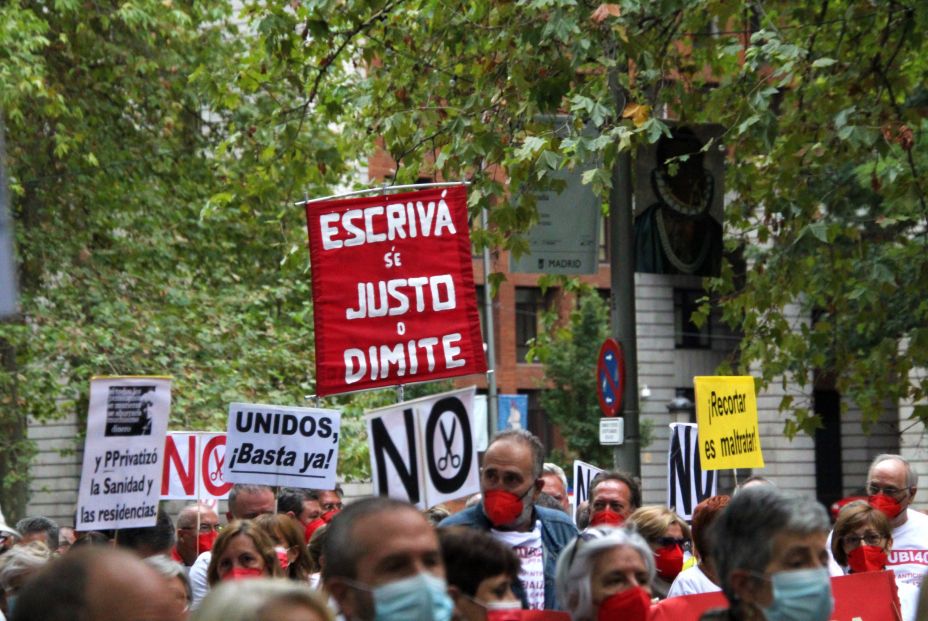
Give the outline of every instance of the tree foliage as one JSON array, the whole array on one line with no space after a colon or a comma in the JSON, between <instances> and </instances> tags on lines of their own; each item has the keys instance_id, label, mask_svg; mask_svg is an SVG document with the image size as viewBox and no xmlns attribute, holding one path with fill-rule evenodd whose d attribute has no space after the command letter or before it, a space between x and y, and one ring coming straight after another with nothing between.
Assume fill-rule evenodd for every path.
<instances>
[{"instance_id":1,"label":"tree foliage","mask_svg":"<svg viewBox=\"0 0 928 621\"><path fill-rule=\"evenodd\" d=\"M571 314L568 322L562 323L553 311L545 315L542 329L528 354L545 365L545 374L552 386L541 393L541 403L550 421L558 427L574 457L605 467L613 463L612 448L599 444L599 420L602 415L598 403L596 369L600 345L609 335L607 305L594 291L581 296L577 308Z\"/></svg>"},{"instance_id":2,"label":"tree foliage","mask_svg":"<svg viewBox=\"0 0 928 621\"><path fill-rule=\"evenodd\" d=\"M1 466L7 483L22 472L29 446L19 440L25 415L43 418L70 407L82 414L88 376L99 373L170 373L176 376L174 426L218 426L231 399L301 402L313 389L311 311L303 214L292 202L338 186L366 185L366 159L380 146L396 163L395 182L410 182L424 175L471 180L469 207L490 210L491 228L473 233L478 247L525 249L522 233L538 219L531 194L515 188L546 188L552 171L596 158L603 163L584 177L603 198L610 191L616 154L659 139L670 121L720 124L727 129L719 145L728 152L726 244L747 258L748 271L726 262L721 277L708 281L726 320L743 334L739 365L758 367L764 383L780 376L804 386L815 376L832 378L839 391L874 417L886 400L923 399L926 379L909 380L913 369L928 367L925 179L927 9L918 3L799 2L519 0L512 2L433 0L251 0L237 3L147 0L108 2L13 0L0 5L0 87L22 272L23 321L0 326L3 354L1 454L19 456ZM806 404L783 401L787 433L815 428ZM549 122L551 114L569 114L573 132L556 133ZM792 322L794 306L814 322Z\"/></svg>"},{"instance_id":3,"label":"tree foliage","mask_svg":"<svg viewBox=\"0 0 928 621\"><path fill-rule=\"evenodd\" d=\"M395 179L407 183L428 172L446 179L471 179L470 208L490 208L491 231L475 233L477 243L519 251L526 248L520 234L537 219L530 193L510 193L511 188L547 186L551 171L599 156L602 166L584 177L604 197L612 186L610 171L618 152L658 140L669 122L722 124L727 130L716 147L727 151L726 247L747 258L748 272L727 261L720 277L707 281L727 322L744 335L736 367L758 369L763 384L780 377L807 390L814 377L827 378L872 421L887 401L925 397L925 379L910 381L912 370L926 366L925 244L927 207L925 197L926 61L924 32L928 10L916 2L728 2L709 0L593 2L581 0L527 0L503 2L317 0L313 2L252 2L246 11L276 49L259 57L267 82L304 102L304 111L336 115L350 147L363 154L381 145L397 164ZM811 431L818 423L805 402L783 401L785 432ZM557 135L548 121L551 114L571 114L575 132ZM806 321L795 322L795 307Z\"/></svg>"}]
</instances>

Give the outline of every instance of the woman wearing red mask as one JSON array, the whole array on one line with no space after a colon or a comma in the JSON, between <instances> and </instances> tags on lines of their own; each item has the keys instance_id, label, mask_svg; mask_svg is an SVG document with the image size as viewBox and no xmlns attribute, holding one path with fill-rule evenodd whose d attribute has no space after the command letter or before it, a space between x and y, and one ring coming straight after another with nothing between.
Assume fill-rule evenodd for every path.
<instances>
[{"instance_id":1,"label":"woman wearing red mask","mask_svg":"<svg viewBox=\"0 0 928 621\"><path fill-rule=\"evenodd\" d=\"M557 563L556 582L558 601L566 604L573 621L645 621L648 616L651 600L650 584L655 572L653 554L644 539L637 534L622 528L601 526L588 528L562 550Z\"/></svg>"},{"instance_id":2,"label":"woman wearing red mask","mask_svg":"<svg viewBox=\"0 0 928 621\"><path fill-rule=\"evenodd\" d=\"M221 581L267 577L283 577L284 574L276 552L273 540L250 520L234 522L222 531L214 544L210 563L207 572L208 583L212 587Z\"/></svg>"},{"instance_id":3,"label":"woman wearing red mask","mask_svg":"<svg viewBox=\"0 0 928 621\"><path fill-rule=\"evenodd\" d=\"M277 556L285 575L292 580L308 583L312 568L311 562L301 526L298 526L299 522L284 513L259 515L254 521L274 542Z\"/></svg>"},{"instance_id":4,"label":"woman wearing red mask","mask_svg":"<svg viewBox=\"0 0 928 621\"><path fill-rule=\"evenodd\" d=\"M691 531L686 522L670 509L662 506L644 506L632 513L628 520L645 539L653 552L656 569L656 574L651 584L652 593L660 599L666 598L671 585L683 568L685 558L688 554L691 544Z\"/></svg>"},{"instance_id":5,"label":"woman wearing red mask","mask_svg":"<svg viewBox=\"0 0 928 621\"><path fill-rule=\"evenodd\" d=\"M843 507L835 524L831 543L832 553L836 562L840 565L846 574L885 570L886 564L893 545L892 530L889 520L882 510L874 507L863 501L855 501ZM898 597L895 605L901 605L902 621L910 621L914 619L917 606L918 588L907 583L897 582Z\"/></svg>"}]
</instances>

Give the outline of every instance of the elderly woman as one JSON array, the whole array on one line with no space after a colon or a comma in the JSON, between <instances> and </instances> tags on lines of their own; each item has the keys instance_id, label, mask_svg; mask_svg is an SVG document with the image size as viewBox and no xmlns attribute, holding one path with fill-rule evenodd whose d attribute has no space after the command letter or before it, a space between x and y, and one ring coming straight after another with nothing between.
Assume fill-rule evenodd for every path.
<instances>
[{"instance_id":1,"label":"elderly woman","mask_svg":"<svg viewBox=\"0 0 928 621\"><path fill-rule=\"evenodd\" d=\"M153 568L163 577L166 590L169 592L176 609L178 619L186 619L192 600L192 592L185 567L178 562L164 555L154 555L144 559L144 562Z\"/></svg>"},{"instance_id":2,"label":"elderly woman","mask_svg":"<svg viewBox=\"0 0 928 621\"><path fill-rule=\"evenodd\" d=\"M331 621L333 616L320 595L312 591L308 585L288 580L278 579L276 580L256 580L235 584L224 584L211 591L193 617L194 621Z\"/></svg>"},{"instance_id":3,"label":"elderly woman","mask_svg":"<svg viewBox=\"0 0 928 621\"><path fill-rule=\"evenodd\" d=\"M647 617L650 605L650 584L655 572L653 555L646 542L637 534L622 528L601 526L589 528L562 550L557 563L556 582L558 601L565 605L575 621L594 621L612 619L627 621L644 621Z\"/></svg>"},{"instance_id":4,"label":"elderly woman","mask_svg":"<svg viewBox=\"0 0 928 621\"><path fill-rule=\"evenodd\" d=\"M274 542L266 533L250 520L234 522L222 531L213 546L211 558L207 573L208 584L213 587L220 581L267 577L282 577L283 573Z\"/></svg>"},{"instance_id":5,"label":"elderly woman","mask_svg":"<svg viewBox=\"0 0 928 621\"><path fill-rule=\"evenodd\" d=\"M885 570L893 543L891 526L889 520L883 512L862 501L855 501L843 507L839 514L833 530L831 545L833 557L846 573L857 573ZM907 583L897 581L898 600L895 605L900 606L903 621L909 621L915 618L918 594L918 587Z\"/></svg>"},{"instance_id":6,"label":"elderly woman","mask_svg":"<svg viewBox=\"0 0 928 621\"><path fill-rule=\"evenodd\" d=\"M812 498L785 493L771 486L755 486L739 491L717 519L712 529L713 546L712 556L722 589L730 604L730 609L709 611L701 617L704 621L749 619L763 621L798 619L805 621L828 621L833 607L826 544L830 521L824 507Z\"/></svg>"},{"instance_id":7,"label":"elderly woman","mask_svg":"<svg viewBox=\"0 0 928 621\"><path fill-rule=\"evenodd\" d=\"M669 508L657 505L641 507L629 516L628 521L646 540L654 555L656 572L651 584L651 593L661 599L666 598L671 585L683 568L685 553L689 551L691 544L691 531L685 521Z\"/></svg>"},{"instance_id":8,"label":"elderly woman","mask_svg":"<svg viewBox=\"0 0 928 621\"><path fill-rule=\"evenodd\" d=\"M0 618L3 614L10 615L15 604L15 600L21 587L40 569L46 564L51 557L51 552L44 542L34 541L24 545L15 546L0 556Z\"/></svg>"}]
</instances>

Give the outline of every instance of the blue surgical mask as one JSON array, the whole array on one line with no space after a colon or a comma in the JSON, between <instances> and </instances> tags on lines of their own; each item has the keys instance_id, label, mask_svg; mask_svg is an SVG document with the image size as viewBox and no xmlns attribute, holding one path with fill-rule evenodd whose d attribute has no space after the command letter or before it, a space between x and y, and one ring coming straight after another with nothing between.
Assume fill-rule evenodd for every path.
<instances>
[{"instance_id":1,"label":"blue surgical mask","mask_svg":"<svg viewBox=\"0 0 928 621\"><path fill-rule=\"evenodd\" d=\"M450 621L454 605L447 591L447 586L445 580L427 573L420 573L413 576L375 587L372 591L375 608L375 621L405 620L442 621Z\"/></svg>"},{"instance_id":2,"label":"blue surgical mask","mask_svg":"<svg viewBox=\"0 0 928 621\"><path fill-rule=\"evenodd\" d=\"M773 595L772 603L762 609L767 621L828 621L833 608L830 577L826 568L818 568L776 572L771 578Z\"/></svg>"}]
</instances>

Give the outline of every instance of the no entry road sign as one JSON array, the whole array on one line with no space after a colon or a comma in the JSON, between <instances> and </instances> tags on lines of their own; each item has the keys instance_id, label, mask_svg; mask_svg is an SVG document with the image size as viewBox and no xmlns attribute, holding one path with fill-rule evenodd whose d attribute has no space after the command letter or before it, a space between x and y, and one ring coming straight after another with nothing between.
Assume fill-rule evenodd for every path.
<instances>
[{"instance_id":1,"label":"no entry road sign","mask_svg":"<svg viewBox=\"0 0 928 621\"><path fill-rule=\"evenodd\" d=\"M620 343L610 338L605 340L600 349L597 366L597 393L600 407L604 415L608 417L615 416L620 412L625 380L625 366L624 357Z\"/></svg>"}]
</instances>

